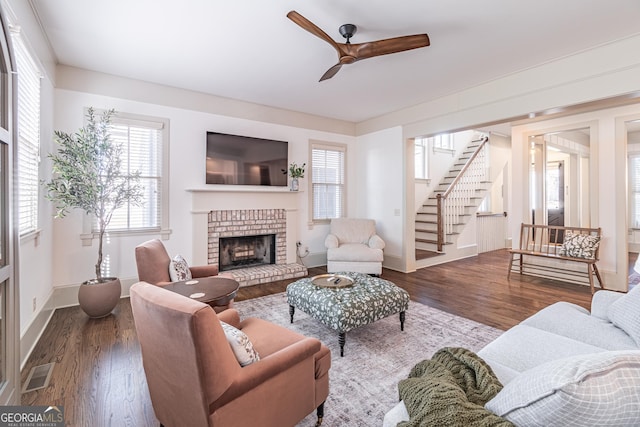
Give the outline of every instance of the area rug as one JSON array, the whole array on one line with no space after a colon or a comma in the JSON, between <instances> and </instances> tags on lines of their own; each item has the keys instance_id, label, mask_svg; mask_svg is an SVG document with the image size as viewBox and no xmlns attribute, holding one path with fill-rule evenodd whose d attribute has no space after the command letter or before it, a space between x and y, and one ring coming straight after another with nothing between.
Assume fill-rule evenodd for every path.
<instances>
[{"instance_id":1,"label":"area rug","mask_svg":"<svg viewBox=\"0 0 640 427\"><path fill-rule=\"evenodd\" d=\"M411 368L419 361L430 358L438 349L448 346L464 347L476 352L499 336L503 331L411 301L406 316L404 332L400 331L399 317L394 315L346 333L345 357L339 357L338 334L299 310L295 312L294 323L290 323L288 306L285 292L258 298L234 303L242 318L249 317L258 317L291 329L304 335L318 338L329 347L332 353L332 366L330 372L330 393L325 405L325 415L323 426L334 427L343 426L366 427L382 425L384 414L398 403L398 382L407 377ZM300 427L314 426L316 421L315 411L299 423Z\"/></svg>"}]
</instances>

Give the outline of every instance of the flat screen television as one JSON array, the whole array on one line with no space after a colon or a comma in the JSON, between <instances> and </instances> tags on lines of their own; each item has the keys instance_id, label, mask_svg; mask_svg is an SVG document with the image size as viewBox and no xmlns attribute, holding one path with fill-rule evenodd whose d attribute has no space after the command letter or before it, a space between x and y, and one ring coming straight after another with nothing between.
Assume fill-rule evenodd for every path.
<instances>
[{"instance_id":1,"label":"flat screen television","mask_svg":"<svg viewBox=\"0 0 640 427\"><path fill-rule=\"evenodd\" d=\"M284 141L257 138L213 132L207 132L206 141L206 184L287 186L287 175L281 171L288 169L288 143Z\"/></svg>"}]
</instances>

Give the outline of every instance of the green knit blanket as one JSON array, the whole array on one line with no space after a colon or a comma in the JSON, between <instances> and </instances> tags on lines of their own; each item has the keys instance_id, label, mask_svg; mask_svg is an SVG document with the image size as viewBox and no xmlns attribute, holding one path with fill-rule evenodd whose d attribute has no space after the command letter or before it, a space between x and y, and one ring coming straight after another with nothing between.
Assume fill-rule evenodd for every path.
<instances>
[{"instance_id":1,"label":"green knit blanket","mask_svg":"<svg viewBox=\"0 0 640 427\"><path fill-rule=\"evenodd\" d=\"M485 403L491 399L502 389L502 385L486 362L471 351L461 348L446 347L436 352L431 359L420 362L410 371L409 378L401 381L398 386L400 397L404 402L410 416L410 421L398 423L397 427L437 426L442 427L450 426L501 427L514 426L510 422L492 413L484 408Z\"/></svg>"}]
</instances>

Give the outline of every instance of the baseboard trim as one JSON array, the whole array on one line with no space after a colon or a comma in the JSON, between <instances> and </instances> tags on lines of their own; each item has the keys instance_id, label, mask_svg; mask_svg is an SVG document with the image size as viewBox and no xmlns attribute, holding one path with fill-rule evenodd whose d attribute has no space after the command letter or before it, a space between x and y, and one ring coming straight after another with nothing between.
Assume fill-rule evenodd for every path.
<instances>
[{"instance_id":1,"label":"baseboard trim","mask_svg":"<svg viewBox=\"0 0 640 427\"><path fill-rule=\"evenodd\" d=\"M38 342L56 310L62 308L79 305L77 295L80 284L69 285L54 287L48 298L44 303L41 310L37 313L33 320L22 335L20 339L20 369L22 370L26 364L30 355ZM129 296L130 287L139 280L136 278L121 279L122 290L121 293L121 298L125 298Z\"/></svg>"},{"instance_id":2,"label":"baseboard trim","mask_svg":"<svg viewBox=\"0 0 640 427\"><path fill-rule=\"evenodd\" d=\"M406 265L403 258L399 256L385 255L383 262L383 267L387 269L405 273L407 272Z\"/></svg>"},{"instance_id":3,"label":"baseboard trim","mask_svg":"<svg viewBox=\"0 0 640 427\"><path fill-rule=\"evenodd\" d=\"M45 329L52 317L55 310L45 305L35 317L20 339L20 370L22 371L29 357L43 333Z\"/></svg>"},{"instance_id":4,"label":"baseboard trim","mask_svg":"<svg viewBox=\"0 0 640 427\"><path fill-rule=\"evenodd\" d=\"M303 258L298 257L298 261L299 261L307 268L323 266L327 265L326 252L322 252L318 253L310 253Z\"/></svg>"}]
</instances>

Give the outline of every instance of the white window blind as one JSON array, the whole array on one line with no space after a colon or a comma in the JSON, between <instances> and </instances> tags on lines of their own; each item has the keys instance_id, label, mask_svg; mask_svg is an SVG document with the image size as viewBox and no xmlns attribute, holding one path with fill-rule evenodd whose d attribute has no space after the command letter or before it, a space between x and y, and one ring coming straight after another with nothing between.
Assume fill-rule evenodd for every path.
<instances>
[{"instance_id":1,"label":"white window blind","mask_svg":"<svg viewBox=\"0 0 640 427\"><path fill-rule=\"evenodd\" d=\"M163 123L149 121L129 119L117 116L112 118L112 140L122 146L123 160L122 166L123 174L140 171L140 178L139 182L143 188L144 200L142 206L127 204L115 211L107 230L112 231L131 231L160 229L162 222L162 198L163 144L162 135ZM97 225L94 221L93 230L97 231Z\"/></svg>"},{"instance_id":2,"label":"white window blind","mask_svg":"<svg viewBox=\"0 0 640 427\"><path fill-rule=\"evenodd\" d=\"M12 39L16 58L18 91L17 101L18 107L17 117L18 139L18 176L19 198L19 234L22 236L36 231L38 226L38 203L40 148L40 95L41 75L38 67L29 53L19 33L14 33Z\"/></svg>"},{"instance_id":3,"label":"white window blind","mask_svg":"<svg viewBox=\"0 0 640 427\"><path fill-rule=\"evenodd\" d=\"M313 144L312 149L311 167L312 171L312 204L313 220L327 220L333 218L338 218L344 216L345 211L344 207L345 189L345 161L346 147L340 146L332 146Z\"/></svg>"},{"instance_id":4,"label":"white window blind","mask_svg":"<svg viewBox=\"0 0 640 427\"><path fill-rule=\"evenodd\" d=\"M629 156L629 184L630 198L629 202L630 206L630 226L633 228L640 228L640 154L639 154Z\"/></svg>"}]
</instances>

